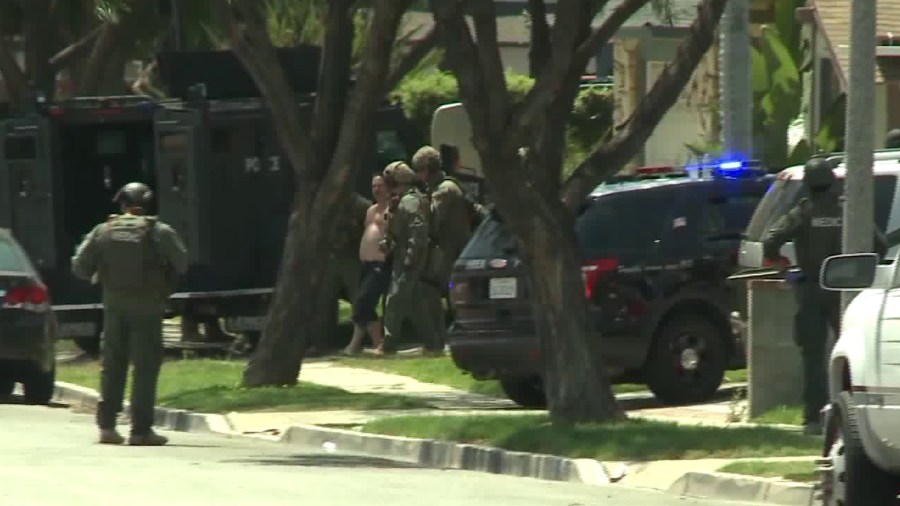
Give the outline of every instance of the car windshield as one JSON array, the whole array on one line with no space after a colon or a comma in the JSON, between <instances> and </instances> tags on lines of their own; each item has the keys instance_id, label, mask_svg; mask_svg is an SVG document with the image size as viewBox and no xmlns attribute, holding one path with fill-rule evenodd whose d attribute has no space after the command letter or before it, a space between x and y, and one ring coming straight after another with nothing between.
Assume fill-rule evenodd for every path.
<instances>
[{"instance_id":1,"label":"car windshield","mask_svg":"<svg viewBox=\"0 0 900 506\"><path fill-rule=\"evenodd\" d=\"M478 227L467 245L460 254L459 259L482 259L514 256L517 251L516 239L509 231L496 213L492 213Z\"/></svg>"},{"instance_id":2,"label":"car windshield","mask_svg":"<svg viewBox=\"0 0 900 506\"><path fill-rule=\"evenodd\" d=\"M798 202L801 198L807 194L802 180L777 180L770 188L756 209L749 223L745 233L746 239L753 241L761 241L768 230ZM875 214L875 222L882 231L889 232L886 228L895 191L897 177L892 175L877 175L874 182ZM844 179L837 179L837 191L843 192Z\"/></svg>"},{"instance_id":3,"label":"car windshield","mask_svg":"<svg viewBox=\"0 0 900 506\"><path fill-rule=\"evenodd\" d=\"M16 244L12 242L10 238L4 235L0 234L0 271L10 271L15 272L26 271L30 271L29 267Z\"/></svg>"}]
</instances>

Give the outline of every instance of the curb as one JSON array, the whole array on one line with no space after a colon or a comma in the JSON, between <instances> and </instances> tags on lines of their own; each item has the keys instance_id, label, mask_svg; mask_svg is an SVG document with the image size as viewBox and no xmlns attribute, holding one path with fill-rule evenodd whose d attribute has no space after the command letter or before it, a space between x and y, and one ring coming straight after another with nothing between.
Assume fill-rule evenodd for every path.
<instances>
[{"instance_id":1,"label":"curb","mask_svg":"<svg viewBox=\"0 0 900 506\"><path fill-rule=\"evenodd\" d=\"M593 459L573 459L551 455L509 451L491 447L442 441L362 433L350 430L326 428L312 425L294 425L278 435L247 434L236 431L224 415L195 413L185 410L155 407L155 424L162 428L176 431L200 433L213 433L230 436L249 437L286 444L319 447L331 452L338 448L345 452L381 457L431 468L468 470L523 477L598 485L612 483L603 464ZM95 409L100 395L95 390L77 385L56 381L55 396L59 400L84 409ZM126 400L123 412L129 413L129 404Z\"/></svg>"},{"instance_id":2,"label":"curb","mask_svg":"<svg viewBox=\"0 0 900 506\"><path fill-rule=\"evenodd\" d=\"M621 477L611 478L603 463L593 459L574 459L545 454L511 451L492 447L435 440L373 434L311 425L293 425L283 432L245 433L236 431L224 415L199 413L178 409L155 407L155 425L168 430L197 433L212 433L226 436L252 438L285 444L323 448L327 451L340 451L362 455L380 457L430 468L463 470L547 480L599 485L615 483ZM687 472L664 491L676 495L720 499L754 501L787 506L810 506L814 504L814 487L806 484L724 473ZM56 381L55 397L76 407L94 410L100 395L95 390L77 385ZM124 404L124 413L130 412L127 400Z\"/></svg>"},{"instance_id":3,"label":"curb","mask_svg":"<svg viewBox=\"0 0 900 506\"><path fill-rule=\"evenodd\" d=\"M710 473L694 472L688 472L666 489L668 493L686 496L727 499L735 501L761 502L771 504L790 506L811 506L817 503L815 486L796 482L762 478L719 472Z\"/></svg>"}]
</instances>

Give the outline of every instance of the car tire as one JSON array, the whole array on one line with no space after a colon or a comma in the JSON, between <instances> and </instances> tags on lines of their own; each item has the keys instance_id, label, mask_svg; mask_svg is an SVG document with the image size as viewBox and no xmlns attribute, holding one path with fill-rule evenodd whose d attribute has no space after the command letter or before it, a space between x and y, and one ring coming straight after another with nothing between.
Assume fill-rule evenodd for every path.
<instances>
[{"instance_id":1,"label":"car tire","mask_svg":"<svg viewBox=\"0 0 900 506\"><path fill-rule=\"evenodd\" d=\"M825 455L830 462L830 470L822 473L823 506L856 506L886 504L895 504L900 479L884 471L873 463L865 453L859 434L859 426L851 396L847 391L840 393L833 406L836 411L828 428L830 437L826 437Z\"/></svg>"},{"instance_id":2,"label":"car tire","mask_svg":"<svg viewBox=\"0 0 900 506\"><path fill-rule=\"evenodd\" d=\"M542 409L546 407L547 403L546 396L540 376L529 376L525 377L502 377L498 380L503 391L508 398L517 404L525 408Z\"/></svg>"},{"instance_id":3,"label":"car tire","mask_svg":"<svg viewBox=\"0 0 900 506\"><path fill-rule=\"evenodd\" d=\"M652 343L644 368L644 378L648 387L661 402L670 405L677 405L707 401L715 395L721 385L727 365L727 349L721 331L709 320L703 317L686 315L665 320Z\"/></svg>"},{"instance_id":4,"label":"car tire","mask_svg":"<svg viewBox=\"0 0 900 506\"><path fill-rule=\"evenodd\" d=\"M45 405L49 404L53 397L55 386L55 366L49 371L42 371L39 367L35 367L33 371L27 376L23 382L23 389L25 401L30 404Z\"/></svg>"}]
</instances>

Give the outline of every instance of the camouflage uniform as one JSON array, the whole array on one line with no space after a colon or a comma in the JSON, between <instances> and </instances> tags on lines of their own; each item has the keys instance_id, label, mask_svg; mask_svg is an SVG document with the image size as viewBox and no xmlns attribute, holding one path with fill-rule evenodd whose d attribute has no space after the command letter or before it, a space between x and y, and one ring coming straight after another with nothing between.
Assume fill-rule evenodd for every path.
<instances>
[{"instance_id":1,"label":"camouflage uniform","mask_svg":"<svg viewBox=\"0 0 900 506\"><path fill-rule=\"evenodd\" d=\"M97 411L97 423L101 431L101 442L117 444L123 442L115 431L117 415L122 409L129 362L135 366L131 396L131 444L164 444L166 439L152 432L157 382L162 360L162 320L176 277L187 270L187 253L180 237L170 226L151 217L127 214L112 215L107 222L97 225L82 241L71 260L73 274L80 278L99 282L103 287L104 327L102 343L101 399Z\"/></svg>"},{"instance_id":2,"label":"camouflage uniform","mask_svg":"<svg viewBox=\"0 0 900 506\"><path fill-rule=\"evenodd\" d=\"M336 335L336 326L338 315L338 302L342 291L348 301L352 301L356 293L359 280L361 265L358 256L358 244L364 230L365 218L371 202L359 194L354 193L349 202L342 210L342 215L335 227L328 265L328 273L325 278L317 302L319 308L315 314L324 320L314 327L321 332L313 338L310 345L323 348L327 347L328 340Z\"/></svg>"},{"instance_id":3,"label":"camouflage uniform","mask_svg":"<svg viewBox=\"0 0 900 506\"><path fill-rule=\"evenodd\" d=\"M428 201L422 193L412 187L401 194L390 211L384 240L392 268L390 287L386 298L384 322L385 332L385 352L393 352L395 336L400 335L403 322L408 319L412 322L417 336L421 339L426 350L435 350L441 343L435 343L436 330L431 315L435 312L434 303L440 304L439 293L435 287L422 281L426 265L429 245L428 231L430 210ZM412 171L403 164L403 178L410 178L400 183L411 184ZM389 176L386 168L386 180L395 176Z\"/></svg>"},{"instance_id":4,"label":"camouflage uniform","mask_svg":"<svg viewBox=\"0 0 900 506\"><path fill-rule=\"evenodd\" d=\"M804 198L786 215L773 225L763 240L766 259L773 260L780 258L780 248L787 242L793 240L798 264L803 275L794 286L797 303L797 312L795 316L794 341L801 349L804 371L804 424L809 427L818 426L819 413L827 401L826 357L828 326L837 335L839 331L841 308L839 293L822 290L819 285L819 277L821 266L827 257L842 253L842 230L843 208L839 195L833 191L833 177L830 166L820 157L807 163L804 181L811 189L809 197ZM883 255L886 249L884 236L876 228L875 242L876 250Z\"/></svg>"},{"instance_id":5,"label":"camouflage uniform","mask_svg":"<svg viewBox=\"0 0 900 506\"><path fill-rule=\"evenodd\" d=\"M470 238L473 231L473 222L477 221L477 214L483 214L484 210L465 196L461 183L447 176L442 169L444 162L439 151L431 146L424 146L415 153L412 160L414 169L422 181L427 181L425 192L429 195L431 215L429 256L423 281L437 289L438 301L428 301L427 306L437 309L430 315L438 332L436 346L442 348L446 338L447 317L442 305L441 298L449 298L448 286L452 267ZM448 301L448 308L452 309Z\"/></svg>"}]
</instances>

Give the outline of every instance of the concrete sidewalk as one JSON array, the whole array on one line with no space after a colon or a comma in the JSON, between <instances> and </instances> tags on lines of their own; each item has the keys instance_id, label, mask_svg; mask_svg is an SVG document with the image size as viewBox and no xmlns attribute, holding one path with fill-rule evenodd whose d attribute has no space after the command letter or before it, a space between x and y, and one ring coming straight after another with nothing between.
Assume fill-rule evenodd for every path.
<instances>
[{"instance_id":1,"label":"concrete sidewalk","mask_svg":"<svg viewBox=\"0 0 900 506\"><path fill-rule=\"evenodd\" d=\"M294 413L271 413L273 421L291 420L299 423L342 426L363 424L377 418L402 414L453 414L444 412L456 412L460 414L541 414L545 410L527 410L507 399L469 392L444 385L424 382L406 376L346 366L334 361L323 360L304 364L299 377L303 381L339 388L356 393L380 393L409 396L428 401L436 410L377 411L361 412L341 411ZM670 407L659 405L650 391L621 394L616 396L631 417L698 425L727 426L744 426L752 424L731 421L735 412L741 412L741 407L731 400L716 400L697 405ZM253 413L242 413L236 419L237 423L249 423L254 429L258 427L265 415ZM745 387L745 383L723 385L723 390Z\"/></svg>"}]
</instances>

